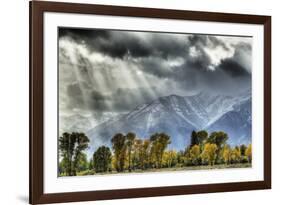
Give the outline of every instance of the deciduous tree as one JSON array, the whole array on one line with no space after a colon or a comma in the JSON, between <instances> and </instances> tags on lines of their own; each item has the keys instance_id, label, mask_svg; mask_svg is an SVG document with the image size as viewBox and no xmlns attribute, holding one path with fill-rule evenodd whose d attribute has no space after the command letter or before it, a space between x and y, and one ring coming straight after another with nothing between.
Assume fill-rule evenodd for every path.
<instances>
[{"instance_id":1,"label":"deciduous tree","mask_svg":"<svg viewBox=\"0 0 281 205\"><path fill-rule=\"evenodd\" d=\"M150 151L150 141L148 140L143 140L141 145L139 154L140 168L143 169L143 170L148 168L150 163L150 159L149 155Z\"/></svg>"},{"instance_id":2,"label":"deciduous tree","mask_svg":"<svg viewBox=\"0 0 281 205\"><path fill-rule=\"evenodd\" d=\"M93 156L94 167L96 172L107 172L109 169L111 165L111 160L112 158L110 148L105 146L100 146L95 152Z\"/></svg>"},{"instance_id":3,"label":"deciduous tree","mask_svg":"<svg viewBox=\"0 0 281 205\"><path fill-rule=\"evenodd\" d=\"M223 148L222 153L223 158L225 163L228 164L230 163L231 159L231 149L229 145L225 145Z\"/></svg>"},{"instance_id":4,"label":"deciduous tree","mask_svg":"<svg viewBox=\"0 0 281 205\"><path fill-rule=\"evenodd\" d=\"M128 169L130 173L131 171L131 161L132 149L134 142L136 138L136 137L135 133L129 132L126 136L126 142L128 157Z\"/></svg>"},{"instance_id":5,"label":"deciduous tree","mask_svg":"<svg viewBox=\"0 0 281 205\"><path fill-rule=\"evenodd\" d=\"M78 164L81 156L84 150L88 148L89 140L89 138L83 133L74 132L70 134L70 133L65 132L59 138L59 152L61 157L63 158L66 169L66 175L71 176L75 176L78 168Z\"/></svg>"},{"instance_id":6,"label":"deciduous tree","mask_svg":"<svg viewBox=\"0 0 281 205\"><path fill-rule=\"evenodd\" d=\"M141 168L141 151L143 144L143 140L139 139L135 139L133 146L132 164L133 168L133 169L137 169Z\"/></svg>"},{"instance_id":7,"label":"deciduous tree","mask_svg":"<svg viewBox=\"0 0 281 205\"><path fill-rule=\"evenodd\" d=\"M215 163L216 156L217 150L218 149L216 144L208 143L207 142L204 146L203 152L202 155L202 159L207 161L209 165L214 165Z\"/></svg>"},{"instance_id":8,"label":"deciduous tree","mask_svg":"<svg viewBox=\"0 0 281 205\"><path fill-rule=\"evenodd\" d=\"M87 155L85 153L81 153L78 157L77 167L76 168L76 172L79 172L84 171L88 169L89 169L89 164L87 159Z\"/></svg>"},{"instance_id":9,"label":"deciduous tree","mask_svg":"<svg viewBox=\"0 0 281 205\"><path fill-rule=\"evenodd\" d=\"M252 161L252 144L250 144L247 148L245 152L245 154L247 157L249 162L251 163Z\"/></svg>"},{"instance_id":10,"label":"deciduous tree","mask_svg":"<svg viewBox=\"0 0 281 205\"><path fill-rule=\"evenodd\" d=\"M200 154L200 149L199 145L195 145L191 147L190 152L190 157L192 161L192 162L194 165L198 165L199 164Z\"/></svg>"},{"instance_id":11,"label":"deciduous tree","mask_svg":"<svg viewBox=\"0 0 281 205\"><path fill-rule=\"evenodd\" d=\"M126 154L126 137L121 133L117 133L119 134L114 135L112 139L111 139L113 151L114 151L115 159L115 163L114 165L117 172L120 172L124 171L125 162Z\"/></svg>"},{"instance_id":12,"label":"deciduous tree","mask_svg":"<svg viewBox=\"0 0 281 205\"><path fill-rule=\"evenodd\" d=\"M206 141L208 137L208 132L205 130L200 130L202 131L198 131L197 134L198 141L201 149L202 149L204 144Z\"/></svg>"},{"instance_id":13,"label":"deciduous tree","mask_svg":"<svg viewBox=\"0 0 281 205\"><path fill-rule=\"evenodd\" d=\"M223 132L224 131L220 131L218 132L212 132L208 139L207 140L208 143L215 144L217 145L216 158L216 162L218 163L222 160L221 151L223 147L226 143L228 139L228 137L227 133Z\"/></svg>"},{"instance_id":14,"label":"deciduous tree","mask_svg":"<svg viewBox=\"0 0 281 205\"><path fill-rule=\"evenodd\" d=\"M170 138L171 137L164 133L156 133L150 137L150 140L152 144L151 151L151 152L154 157L156 161L156 166L157 168L161 168L162 164L162 160L164 152L168 145L169 144L171 143Z\"/></svg>"},{"instance_id":15,"label":"deciduous tree","mask_svg":"<svg viewBox=\"0 0 281 205\"><path fill-rule=\"evenodd\" d=\"M169 168L175 166L177 162L177 152L173 150L168 150L170 151L165 151L164 153L163 160L163 164L165 164L165 166Z\"/></svg>"},{"instance_id":16,"label":"deciduous tree","mask_svg":"<svg viewBox=\"0 0 281 205\"><path fill-rule=\"evenodd\" d=\"M231 163L236 163L240 162L241 156L239 147L236 146L236 147L232 149L231 154Z\"/></svg>"}]
</instances>

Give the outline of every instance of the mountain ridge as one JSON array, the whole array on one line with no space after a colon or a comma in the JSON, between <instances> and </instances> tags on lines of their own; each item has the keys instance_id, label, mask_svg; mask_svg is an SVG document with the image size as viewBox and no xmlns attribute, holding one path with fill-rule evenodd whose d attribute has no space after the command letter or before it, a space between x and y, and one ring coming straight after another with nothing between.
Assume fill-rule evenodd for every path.
<instances>
[{"instance_id":1,"label":"mountain ridge","mask_svg":"<svg viewBox=\"0 0 281 205\"><path fill-rule=\"evenodd\" d=\"M161 97L151 102L140 105L128 113L114 118L100 124L86 133L91 138L93 149L98 144L110 144L111 137L116 133L120 132L125 133L130 132L134 132L141 138L147 138L155 132L165 132L171 136L172 140L171 148L182 149L189 143L189 136L192 130L198 130L205 129L210 132L220 130L228 132L231 144L240 143L249 143L251 140L251 121L245 121L245 119L251 118L251 98L250 93L242 94L238 96L216 95L202 92L198 94L189 96L170 95ZM236 124L232 125L234 121Z\"/></svg>"}]
</instances>

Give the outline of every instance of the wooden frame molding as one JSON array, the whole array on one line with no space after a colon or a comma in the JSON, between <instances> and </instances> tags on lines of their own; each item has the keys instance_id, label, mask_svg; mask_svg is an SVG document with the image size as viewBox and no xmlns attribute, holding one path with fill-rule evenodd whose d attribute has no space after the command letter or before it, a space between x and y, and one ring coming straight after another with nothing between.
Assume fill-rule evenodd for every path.
<instances>
[{"instance_id":1,"label":"wooden frame molding","mask_svg":"<svg viewBox=\"0 0 281 205\"><path fill-rule=\"evenodd\" d=\"M30 204L36 204L98 200L113 199L175 195L204 193L247 190L262 189L271 189L271 16L246 15L206 12L144 8L109 6L85 4L31 1L30 4ZM44 79L43 72L43 12L60 12L107 15L116 16L141 17L206 21L235 23L258 24L263 25L264 29L264 181L228 183L178 186L158 187L129 189L67 193L45 194L43 188L44 186L43 175L43 109L44 105L43 100L44 93L43 84Z\"/></svg>"}]
</instances>

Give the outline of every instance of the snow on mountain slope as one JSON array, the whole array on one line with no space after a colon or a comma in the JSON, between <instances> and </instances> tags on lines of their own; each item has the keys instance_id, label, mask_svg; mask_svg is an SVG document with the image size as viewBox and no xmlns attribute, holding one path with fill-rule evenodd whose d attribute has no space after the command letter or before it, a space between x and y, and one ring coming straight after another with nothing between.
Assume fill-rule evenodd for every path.
<instances>
[{"instance_id":1,"label":"snow on mountain slope","mask_svg":"<svg viewBox=\"0 0 281 205\"><path fill-rule=\"evenodd\" d=\"M111 121L103 123L91 130L87 133L91 138L93 142L92 146L96 147L97 142L105 144L110 144L110 140L114 134L120 132L124 133L131 132L135 132L139 137L144 138L148 138L152 134L156 132L165 132L171 136L174 136L173 144L176 146L187 143L186 136L185 138L181 137L197 128L189 123L176 113L172 109L161 102L161 100L157 100L145 106L138 107L134 110L126 115L124 115L116 121L112 122Z\"/></svg>"},{"instance_id":2,"label":"snow on mountain slope","mask_svg":"<svg viewBox=\"0 0 281 205\"><path fill-rule=\"evenodd\" d=\"M196 130L205 129L211 132L219 130L226 131L229 135L231 144L240 143L249 143L251 139L251 96L249 91L238 96L214 95L207 93L200 93L196 95L183 97L175 95L161 97L150 103L140 105L130 112L100 124L86 133L91 139L93 149L101 144L106 144L110 145L110 140L115 133L122 132L120 133L135 132L140 138L147 138L152 134L156 132L164 132L170 135L172 139L172 143L170 147L178 149L183 149L190 141L190 134L192 130Z\"/></svg>"},{"instance_id":3,"label":"snow on mountain slope","mask_svg":"<svg viewBox=\"0 0 281 205\"><path fill-rule=\"evenodd\" d=\"M233 106L233 108L231 111L227 112L209 126L206 129L210 131L210 132L218 130L222 130L228 133L229 139L229 143L232 145L240 144L244 143L245 144L249 144L251 141L252 120L251 117L251 98L248 99L240 102L239 102Z\"/></svg>"}]
</instances>

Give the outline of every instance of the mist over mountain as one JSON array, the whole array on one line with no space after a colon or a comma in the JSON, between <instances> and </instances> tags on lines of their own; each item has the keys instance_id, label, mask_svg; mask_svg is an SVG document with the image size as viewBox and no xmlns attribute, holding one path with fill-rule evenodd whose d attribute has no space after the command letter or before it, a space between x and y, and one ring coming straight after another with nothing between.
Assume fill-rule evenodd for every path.
<instances>
[{"instance_id":1,"label":"mist over mountain","mask_svg":"<svg viewBox=\"0 0 281 205\"><path fill-rule=\"evenodd\" d=\"M247 91L237 96L230 96L223 94L200 93L192 96L184 96L172 95L159 98L149 103L142 104L138 106L129 113L120 115L113 117L89 130L86 134L91 140L91 149L95 149L102 144L110 145L110 140L114 134L121 132L121 133L134 132L139 137L143 139L148 138L152 134L156 132L164 132L171 136L172 143L168 147L179 150L184 148L190 143L190 135L193 130L200 130L204 129L209 132L216 131L223 131L227 133L229 137L229 144L234 145L243 143L248 144L251 142L251 92Z\"/></svg>"},{"instance_id":2,"label":"mist over mountain","mask_svg":"<svg viewBox=\"0 0 281 205\"><path fill-rule=\"evenodd\" d=\"M59 124L63 124L65 126L59 126L60 128L59 132L60 134L64 132L83 132L86 130L90 130L93 125L90 118L88 118L79 114L74 114L76 115L64 116L66 115L61 115L59 118Z\"/></svg>"}]
</instances>

